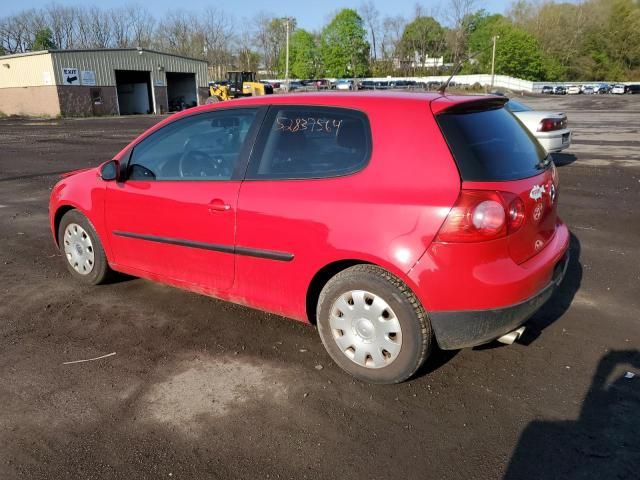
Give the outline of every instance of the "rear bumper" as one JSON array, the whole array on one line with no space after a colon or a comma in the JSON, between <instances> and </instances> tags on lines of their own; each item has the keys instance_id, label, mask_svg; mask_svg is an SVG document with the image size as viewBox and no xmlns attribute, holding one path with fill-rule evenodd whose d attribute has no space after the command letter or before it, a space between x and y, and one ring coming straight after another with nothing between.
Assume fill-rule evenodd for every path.
<instances>
[{"instance_id":1,"label":"rear bumper","mask_svg":"<svg viewBox=\"0 0 640 480\"><path fill-rule=\"evenodd\" d=\"M475 346L489 342L519 327L529 319L551 296L564 277L569 261L569 255L568 251L555 265L551 282L535 295L522 302L503 308L480 310L435 312L430 315L431 324L439 346L445 350L457 349Z\"/></svg>"},{"instance_id":2,"label":"rear bumper","mask_svg":"<svg viewBox=\"0 0 640 480\"><path fill-rule=\"evenodd\" d=\"M564 130L560 130L556 132L544 133L536 133L536 137L540 144L544 147L547 152L558 152L567 148L571 145L571 130L566 129Z\"/></svg>"}]
</instances>

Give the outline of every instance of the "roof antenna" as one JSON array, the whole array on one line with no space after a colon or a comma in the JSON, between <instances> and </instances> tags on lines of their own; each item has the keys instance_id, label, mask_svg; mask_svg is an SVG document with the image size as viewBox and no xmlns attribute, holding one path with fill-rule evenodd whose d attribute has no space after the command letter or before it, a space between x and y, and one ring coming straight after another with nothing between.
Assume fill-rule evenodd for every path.
<instances>
[{"instance_id":1,"label":"roof antenna","mask_svg":"<svg viewBox=\"0 0 640 480\"><path fill-rule=\"evenodd\" d=\"M452 79L460 70L465 62L469 61L473 59L479 55L492 48L493 48L493 45L481 50L472 55L469 55L465 57L462 57L454 67L452 72L446 81L437 91L442 95L444 95L447 87L448 87Z\"/></svg>"},{"instance_id":2,"label":"roof antenna","mask_svg":"<svg viewBox=\"0 0 640 480\"><path fill-rule=\"evenodd\" d=\"M456 65L454 67L453 71L444 84L442 84L438 90L438 92L442 95L444 95L447 87L448 87L452 79L459 71L466 60L470 59L470 57L466 59L463 59L465 58L460 59Z\"/></svg>"}]
</instances>

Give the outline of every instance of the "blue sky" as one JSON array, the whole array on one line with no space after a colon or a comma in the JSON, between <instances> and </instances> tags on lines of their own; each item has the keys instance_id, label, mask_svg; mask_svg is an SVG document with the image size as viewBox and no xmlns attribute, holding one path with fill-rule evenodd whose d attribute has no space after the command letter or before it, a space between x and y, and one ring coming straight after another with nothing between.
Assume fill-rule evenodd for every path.
<instances>
[{"instance_id":1,"label":"blue sky","mask_svg":"<svg viewBox=\"0 0 640 480\"><path fill-rule=\"evenodd\" d=\"M219 5L224 12L233 15L236 19L249 18L256 13L262 11L275 16L292 16L297 18L299 27L311 30L319 29L330 18L331 14L342 8L357 8L361 1L319 0L237 0L217 2L204 2L196 0L155 0L151 2L124 0L101 0L96 2L75 0L67 1L60 0L56 2L63 5L97 5L103 7L120 6L133 3L145 5L158 16L167 10L178 8L196 11L205 7ZM447 0L440 1L434 0L418 2L414 0L387 0L374 2L383 15L401 15L409 18L413 13L416 3L421 4L427 13L436 8L442 9L446 8ZM50 4L53 0L23 0L19 2L12 2L6 1L0 11L2 16L30 8L39 8ZM491 12L502 13L510 6L512 0L486 0L481 2L476 0L476 8L483 8Z\"/></svg>"}]
</instances>

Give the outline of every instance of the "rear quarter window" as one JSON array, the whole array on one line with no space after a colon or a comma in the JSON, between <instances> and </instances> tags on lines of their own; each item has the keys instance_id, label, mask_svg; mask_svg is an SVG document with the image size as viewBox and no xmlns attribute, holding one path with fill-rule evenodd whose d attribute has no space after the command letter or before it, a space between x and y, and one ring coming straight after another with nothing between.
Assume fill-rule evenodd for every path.
<instances>
[{"instance_id":1,"label":"rear quarter window","mask_svg":"<svg viewBox=\"0 0 640 480\"><path fill-rule=\"evenodd\" d=\"M538 174L550 166L550 158L544 149L522 123L510 112L504 108L495 108L487 110L475 110L467 112L443 113L436 116L437 121L453 155L462 179L468 181L506 181L527 178Z\"/></svg>"},{"instance_id":2,"label":"rear quarter window","mask_svg":"<svg viewBox=\"0 0 640 480\"><path fill-rule=\"evenodd\" d=\"M272 106L265 121L252 157L247 175L247 179L294 179L327 178L351 174L364 168L368 162L371 152L371 135L369 123L365 114L358 111L333 107L291 106Z\"/></svg>"}]
</instances>

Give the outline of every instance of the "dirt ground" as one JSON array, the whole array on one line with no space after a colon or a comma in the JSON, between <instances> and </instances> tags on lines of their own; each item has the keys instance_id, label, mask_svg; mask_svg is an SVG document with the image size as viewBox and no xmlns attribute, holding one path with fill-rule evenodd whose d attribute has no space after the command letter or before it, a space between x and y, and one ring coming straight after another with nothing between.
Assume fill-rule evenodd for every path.
<instances>
[{"instance_id":1,"label":"dirt ground","mask_svg":"<svg viewBox=\"0 0 640 480\"><path fill-rule=\"evenodd\" d=\"M638 478L640 458L640 96L624 96L525 97L521 100L536 108L566 111L575 135L572 148L556 158L561 178L560 213L572 230L571 264L561 289L531 321L522 343L509 346L492 345L456 352L436 352L414 380L395 386L373 386L354 381L330 362L313 327L135 278L89 289L72 280L51 241L47 218L48 195L60 172L93 165L110 158L133 137L160 119L156 117L46 120L0 119L0 478L54 479L169 478L202 479L262 478L471 479L529 479ZM66 362L113 353L117 354L95 362L62 365Z\"/></svg>"}]
</instances>

